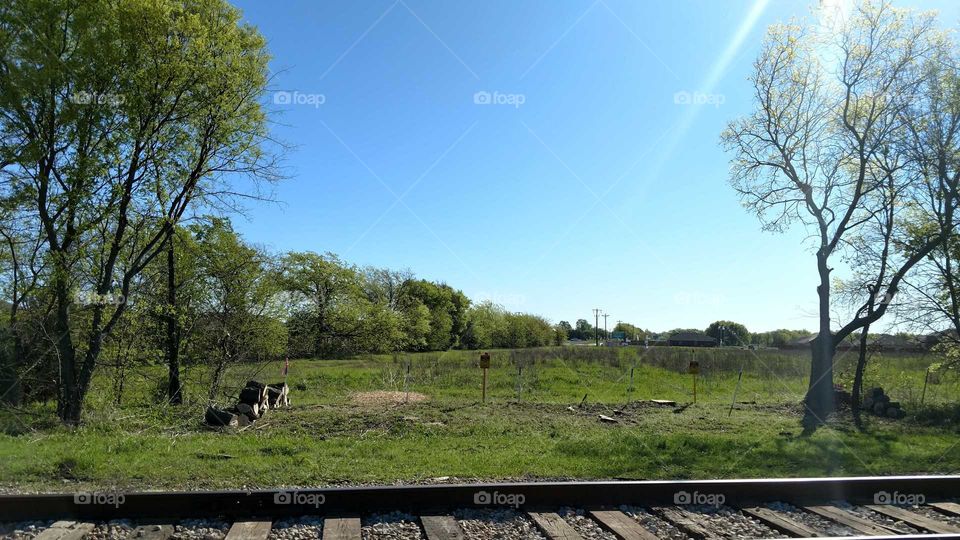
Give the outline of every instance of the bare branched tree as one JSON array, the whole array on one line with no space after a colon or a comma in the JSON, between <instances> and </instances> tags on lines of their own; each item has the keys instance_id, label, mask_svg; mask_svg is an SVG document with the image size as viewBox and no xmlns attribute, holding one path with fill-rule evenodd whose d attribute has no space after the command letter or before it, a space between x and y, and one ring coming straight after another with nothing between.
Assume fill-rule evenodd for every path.
<instances>
[{"instance_id":1,"label":"bare branched tree","mask_svg":"<svg viewBox=\"0 0 960 540\"><path fill-rule=\"evenodd\" d=\"M949 108L937 93L944 73L950 69L953 45L934 25L934 16L894 8L887 4L861 3L847 19L829 27L797 23L770 27L752 76L755 110L751 115L732 122L722 136L723 145L734 154L731 181L745 206L756 214L766 230L781 231L797 222L808 230L816 255L819 332L812 345L812 365L803 424L807 434L823 423L833 407L833 361L836 348L849 335L878 321L887 312L907 273L934 249L953 225L958 169L953 162L957 141ZM832 272L838 258L861 258L859 279L864 285L862 302L847 319L833 321ZM942 216L941 225L916 235L909 225L920 215Z\"/></svg>"}]
</instances>

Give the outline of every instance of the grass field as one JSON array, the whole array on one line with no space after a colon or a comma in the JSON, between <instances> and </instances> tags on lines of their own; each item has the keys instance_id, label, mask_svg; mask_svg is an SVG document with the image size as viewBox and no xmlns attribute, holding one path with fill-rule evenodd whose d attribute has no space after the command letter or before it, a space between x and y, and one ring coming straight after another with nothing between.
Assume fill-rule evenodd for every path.
<instances>
[{"instance_id":1,"label":"grass field","mask_svg":"<svg viewBox=\"0 0 960 540\"><path fill-rule=\"evenodd\" d=\"M766 351L570 347L494 352L486 404L480 401L480 373L474 352L459 351L337 360L297 360L291 362L292 408L273 411L243 432L207 430L200 422L206 401L206 371L192 366L186 369L188 403L180 407L157 406L156 396L164 381L163 366L147 366L128 372L120 405L114 403L115 373L102 369L88 400L84 426L70 429L58 425L51 403L3 413L0 438L0 485L25 489L74 489L78 486L139 488L236 487L413 481L442 477L469 479L553 478L678 478L943 473L960 471L960 424L956 406L960 385L955 376L933 377L924 394L924 376L934 356L876 355L871 362L867 383L881 385L912 414L902 422L871 418L865 433L854 430L843 413L810 438L799 437L800 401L806 386L807 355ZM247 379L279 380L280 362L257 366L238 366L229 373L222 402L227 404ZM684 404L692 402L692 379L685 369L691 358L701 363L697 403L686 408L657 406L646 400L663 398ZM853 355L839 358L836 377L843 382L852 374ZM399 401L355 398L378 391L399 392ZM740 368L744 373L734 412L728 412ZM404 389L427 399L403 404ZM598 414L616 417L619 423L601 423Z\"/></svg>"}]
</instances>

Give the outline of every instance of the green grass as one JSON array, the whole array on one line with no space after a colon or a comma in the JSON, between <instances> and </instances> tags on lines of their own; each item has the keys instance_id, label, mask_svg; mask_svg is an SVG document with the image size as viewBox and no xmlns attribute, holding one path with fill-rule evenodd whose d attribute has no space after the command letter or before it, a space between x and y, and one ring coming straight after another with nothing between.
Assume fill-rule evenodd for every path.
<instances>
[{"instance_id":1,"label":"green grass","mask_svg":"<svg viewBox=\"0 0 960 540\"><path fill-rule=\"evenodd\" d=\"M943 377L927 387L924 410L918 407L925 369L936 358L924 356L875 358L868 373L868 384L882 384L914 414L902 422L871 418L866 432L856 432L842 414L810 438L799 437L800 399L806 384L804 355L767 352L667 350L653 352L571 347L528 351L495 351L486 403L480 403L480 372L473 353L458 352L336 360L293 360L289 377L294 407L271 412L253 428L238 433L207 430L199 423L206 400L204 369L186 368L188 404L174 408L155 405L154 396L163 379L163 366L143 366L129 376L121 405L112 403L112 372L101 371L88 400L84 426L70 430L57 424L51 403L3 413L0 429L0 484L43 489L74 489L78 486L148 488L235 487L410 481L449 476L465 479L576 478L690 478L930 473L960 471L956 401L958 383L955 377ZM349 400L353 392L403 389L409 364L408 389L428 396L426 403L355 405ZM687 361L695 356L703 368L697 403L679 412L640 401L655 398L691 402L691 377L684 372ZM227 388L233 396L246 379L278 380L279 362L264 366L240 366L229 372ZM738 408L727 416L739 368L744 370ZM523 365L521 401L516 399L517 363ZM618 417L618 425L598 422L598 413ZM838 374L849 368L850 359L840 358ZM634 386L630 390L630 369L634 369Z\"/></svg>"}]
</instances>

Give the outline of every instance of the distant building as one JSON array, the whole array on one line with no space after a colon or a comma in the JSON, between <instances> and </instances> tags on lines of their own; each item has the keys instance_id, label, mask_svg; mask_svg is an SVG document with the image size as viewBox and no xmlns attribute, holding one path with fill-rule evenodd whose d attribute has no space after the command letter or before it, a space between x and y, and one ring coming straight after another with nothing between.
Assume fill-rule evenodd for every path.
<instances>
[{"instance_id":1,"label":"distant building","mask_svg":"<svg viewBox=\"0 0 960 540\"><path fill-rule=\"evenodd\" d=\"M709 336L692 332L679 332L670 336L667 341L668 345L672 346L691 347L715 347L717 344L717 340Z\"/></svg>"},{"instance_id":2,"label":"distant building","mask_svg":"<svg viewBox=\"0 0 960 540\"><path fill-rule=\"evenodd\" d=\"M956 344L960 343L960 338L955 330L944 330L938 332L932 333L922 337L923 344L925 349L929 350L941 344Z\"/></svg>"},{"instance_id":3,"label":"distant building","mask_svg":"<svg viewBox=\"0 0 960 540\"><path fill-rule=\"evenodd\" d=\"M906 337L888 334L882 334L874 339L869 340L867 346L869 350L877 351L900 352L921 352L925 350L925 345L921 340L911 339ZM811 347L818 334L812 334L789 342L783 347L790 349L807 349ZM837 350L859 350L859 336L855 334L846 339L841 343L837 345Z\"/></svg>"},{"instance_id":4,"label":"distant building","mask_svg":"<svg viewBox=\"0 0 960 540\"><path fill-rule=\"evenodd\" d=\"M788 342L784 344L783 348L792 349L800 349L809 348L814 340L815 340L818 334L812 334Z\"/></svg>"},{"instance_id":5,"label":"distant building","mask_svg":"<svg viewBox=\"0 0 960 540\"><path fill-rule=\"evenodd\" d=\"M877 351L900 352L922 352L926 349L922 340L898 335L882 334L876 338L868 341L867 346L869 350Z\"/></svg>"}]
</instances>

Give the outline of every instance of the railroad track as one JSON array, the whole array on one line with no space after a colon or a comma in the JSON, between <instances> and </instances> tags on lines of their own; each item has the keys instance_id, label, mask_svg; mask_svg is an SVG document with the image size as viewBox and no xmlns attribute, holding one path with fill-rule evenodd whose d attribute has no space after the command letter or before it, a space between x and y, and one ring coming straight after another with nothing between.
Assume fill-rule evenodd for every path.
<instances>
[{"instance_id":1,"label":"railroad track","mask_svg":"<svg viewBox=\"0 0 960 540\"><path fill-rule=\"evenodd\" d=\"M321 537L325 540L373 538L425 538L429 540L452 540L470 538L544 538L552 540L604 539L647 540L658 538L714 539L719 538L960 538L960 476L905 476L889 477L683 481L563 482L358 487L322 489L191 492L90 493L0 496L0 523L46 520L34 540L78 540L117 536L104 534L104 522L121 519L130 525L125 536L145 540L190 538L189 529L197 518L218 520L220 531L206 536L238 540ZM392 519L403 525L398 531L376 529ZM293 536L284 533L292 527L301 529Z\"/></svg>"}]
</instances>

